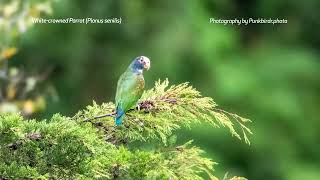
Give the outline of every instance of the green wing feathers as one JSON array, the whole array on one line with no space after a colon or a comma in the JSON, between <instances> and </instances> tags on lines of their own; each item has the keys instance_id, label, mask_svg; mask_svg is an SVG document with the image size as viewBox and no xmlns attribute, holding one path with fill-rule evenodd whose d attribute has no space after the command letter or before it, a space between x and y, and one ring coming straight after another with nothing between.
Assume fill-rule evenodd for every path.
<instances>
[{"instance_id":1,"label":"green wing feathers","mask_svg":"<svg viewBox=\"0 0 320 180\"><path fill-rule=\"evenodd\" d=\"M136 105L137 102L140 98L143 92L144 86L144 79L142 75L138 75L128 71L121 75L121 76L118 82L116 96L115 100L117 106L121 106L120 108L125 112L131 108Z\"/></svg>"}]
</instances>

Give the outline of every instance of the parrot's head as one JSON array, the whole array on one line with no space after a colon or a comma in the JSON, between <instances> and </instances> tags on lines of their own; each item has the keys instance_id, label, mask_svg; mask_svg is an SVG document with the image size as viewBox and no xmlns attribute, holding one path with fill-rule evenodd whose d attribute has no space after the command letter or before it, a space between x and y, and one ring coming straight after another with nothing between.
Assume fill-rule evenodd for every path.
<instances>
[{"instance_id":1,"label":"parrot's head","mask_svg":"<svg viewBox=\"0 0 320 180\"><path fill-rule=\"evenodd\" d=\"M140 56L136 58L135 58L132 64L132 68L136 71L142 72L144 69L149 70L150 66L150 61L148 57L144 56Z\"/></svg>"}]
</instances>

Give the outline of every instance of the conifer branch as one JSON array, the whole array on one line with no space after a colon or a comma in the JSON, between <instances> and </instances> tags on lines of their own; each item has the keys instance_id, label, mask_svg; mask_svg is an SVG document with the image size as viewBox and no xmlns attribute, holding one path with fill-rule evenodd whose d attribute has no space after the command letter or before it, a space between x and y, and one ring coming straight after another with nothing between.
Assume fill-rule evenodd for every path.
<instances>
[{"instance_id":1,"label":"conifer branch","mask_svg":"<svg viewBox=\"0 0 320 180\"><path fill-rule=\"evenodd\" d=\"M94 102L92 106L88 106L85 110L78 112L77 117L81 119L81 116L87 117L93 121L92 123L96 123L100 124L110 142L118 143L124 141L135 141L133 140L146 141L152 139L160 139L165 145L167 142L167 138L171 135L174 130L179 129L183 126L190 128L192 123L199 123L203 122L208 123L215 127L223 126L228 128L231 134L241 140L243 138L246 143L250 144L247 133L252 134L251 130L245 125L250 122L250 120L218 108L216 103L209 97L202 97L200 93L186 82L179 85L174 85L169 87L169 80L155 82L155 87L144 92L137 106L126 113L124 125L114 129L114 121L108 116L114 112L115 106L113 103L105 103L101 105L98 105ZM238 123L243 135L243 137L237 132L233 120Z\"/></svg>"}]
</instances>

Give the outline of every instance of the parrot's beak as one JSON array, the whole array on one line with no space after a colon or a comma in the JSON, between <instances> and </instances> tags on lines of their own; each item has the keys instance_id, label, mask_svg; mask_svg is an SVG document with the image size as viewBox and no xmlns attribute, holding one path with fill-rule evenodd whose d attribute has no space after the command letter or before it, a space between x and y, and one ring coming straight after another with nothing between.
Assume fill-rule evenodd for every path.
<instances>
[{"instance_id":1,"label":"parrot's beak","mask_svg":"<svg viewBox=\"0 0 320 180\"><path fill-rule=\"evenodd\" d=\"M150 68L150 62L149 58L148 58L144 56L142 56L143 60L144 69L149 70Z\"/></svg>"},{"instance_id":2,"label":"parrot's beak","mask_svg":"<svg viewBox=\"0 0 320 180\"><path fill-rule=\"evenodd\" d=\"M150 63L145 63L144 65L144 69L149 70L150 68Z\"/></svg>"}]
</instances>

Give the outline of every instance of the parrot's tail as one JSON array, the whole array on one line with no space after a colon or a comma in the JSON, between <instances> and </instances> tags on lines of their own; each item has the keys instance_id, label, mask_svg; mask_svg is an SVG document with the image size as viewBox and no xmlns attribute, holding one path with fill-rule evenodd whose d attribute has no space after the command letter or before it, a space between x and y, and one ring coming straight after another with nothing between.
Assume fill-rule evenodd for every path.
<instances>
[{"instance_id":1,"label":"parrot's tail","mask_svg":"<svg viewBox=\"0 0 320 180\"><path fill-rule=\"evenodd\" d=\"M116 113L115 124L118 126L122 124L122 120L123 120L125 112L124 114L124 112L121 108L117 108Z\"/></svg>"},{"instance_id":2,"label":"parrot's tail","mask_svg":"<svg viewBox=\"0 0 320 180\"><path fill-rule=\"evenodd\" d=\"M124 113L122 116L118 117L116 117L115 122L116 125L118 126L122 124L122 121L124 117Z\"/></svg>"}]
</instances>

